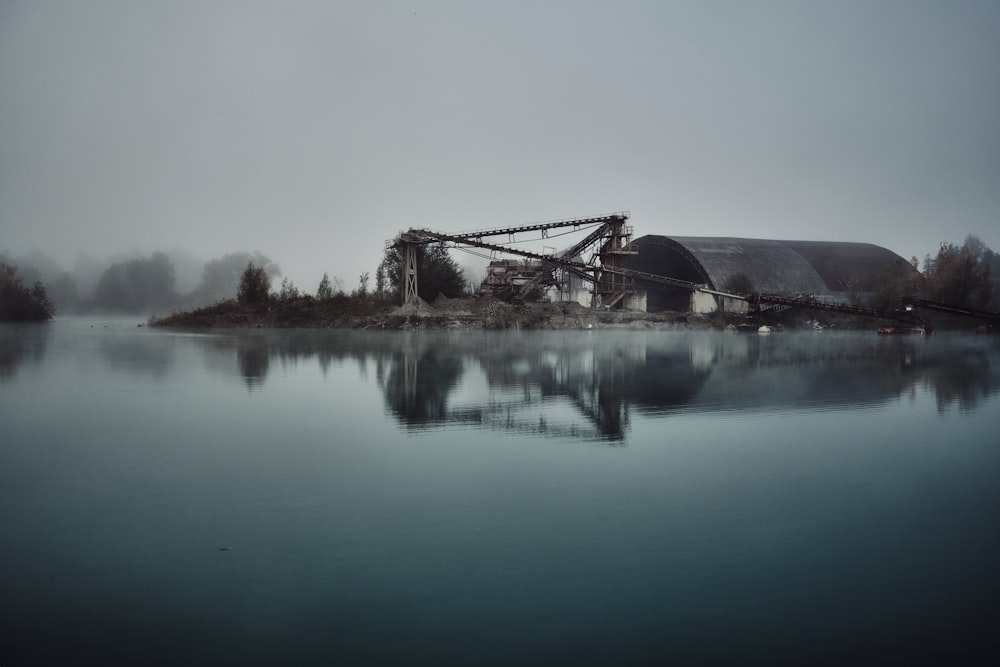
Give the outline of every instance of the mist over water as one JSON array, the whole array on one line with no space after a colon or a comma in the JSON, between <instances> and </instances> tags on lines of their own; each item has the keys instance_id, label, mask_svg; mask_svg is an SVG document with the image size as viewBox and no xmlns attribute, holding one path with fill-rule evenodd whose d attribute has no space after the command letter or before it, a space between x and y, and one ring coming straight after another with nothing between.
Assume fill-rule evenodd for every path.
<instances>
[{"instance_id":1,"label":"mist over water","mask_svg":"<svg viewBox=\"0 0 1000 667\"><path fill-rule=\"evenodd\" d=\"M751 657L787 664L936 659L969 664L990 641L1000 617L996 611L1000 450L1000 346L993 336L880 337L866 332L791 332L774 335L599 332L441 333L251 330L205 333L151 330L127 319L67 320L37 327L0 327L0 627L0 664L274 664L662 664L671 660L732 663Z\"/></svg>"}]
</instances>

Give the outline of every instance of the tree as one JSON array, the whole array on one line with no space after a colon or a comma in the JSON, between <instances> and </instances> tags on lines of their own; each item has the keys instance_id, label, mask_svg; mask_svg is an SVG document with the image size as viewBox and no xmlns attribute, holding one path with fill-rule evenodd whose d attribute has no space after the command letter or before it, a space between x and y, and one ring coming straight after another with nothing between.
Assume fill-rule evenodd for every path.
<instances>
[{"instance_id":1,"label":"tree","mask_svg":"<svg viewBox=\"0 0 1000 667\"><path fill-rule=\"evenodd\" d=\"M384 258L377 268L376 275L376 281L375 294L380 298L384 298L388 295L388 291L386 269L386 264Z\"/></svg>"},{"instance_id":2,"label":"tree","mask_svg":"<svg viewBox=\"0 0 1000 667\"><path fill-rule=\"evenodd\" d=\"M25 287L18 273L17 267L0 261L0 321L45 321L51 319L54 313L54 309L47 296L44 285L40 282L36 282L31 289Z\"/></svg>"},{"instance_id":3,"label":"tree","mask_svg":"<svg viewBox=\"0 0 1000 667\"><path fill-rule=\"evenodd\" d=\"M969 236L961 247L946 243L942 243L935 258L926 257L924 264L923 296L928 299L954 305L976 308L984 308L991 300L993 290L989 262L992 258L992 252L977 237Z\"/></svg>"},{"instance_id":4,"label":"tree","mask_svg":"<svg viewBox=\"0 0 1000 667\"><path fill-rule=\"evenodd\" d=\"M723 290L730 293L739 294L752 294L755 290L753 280L745 273L737 273L730 276L724 285Z\"/></svg>"},{"instance_id":5,"label":"tree","mask_svg":"<svg viewBox=\"0 0 1000 667\"><path fill-rule=\"evenodd\" d=\"M77 285L72 276L68 273L63 272L47 283L47 290L56 309L63 313L79 311L80 309L81 299Z\"/></svg>"},{"instance_id":6,"label":"tree","mask_svg":"<svg viewBox=\"0 0 1000 667\"><path fill-rule=\"evenodd\" d=\"M418 297L430 302L440 294L450 298L456 298L464 295L465 287L465 278L462 270L450 256L444 243L417 245L416 252ZM383 271L390 291L396 294L401 294L403 267L404 249L395 245L387 248L379 270Z\"/></svg>"},{"instance_id":7,"label":"tree","mask_svg":"<svg viewBox=\"0 0 1000 667\"><path fill-rule=\"evenodd\" d=\"M299 298L300 294L298 289L289 278L285 277L281 283L280 289L277 295L277 298L284 301L293 300Z\"/></svg>"},{"instance_id":8,"label":"tree","mask_svg":"<svg viewBox=\"0 0 1000 667\"><path fill-rule=\"evenodd\" d=\"M251 260L247 265L241 277L237 293L237 299L239 303L256 305L266 303L269 297L270 287L270 279L263 267L257 267Z\"/></svg>"},{"instance_id":9,"label":"tree","mask_svg":"<svg viewBox=\"0 0 1000 667\"><path fill-rule=\"evenodd\" d=\"M920 292L922 284L922 276L916 268L919 262L915 256L908 262L901 259L885 266L875 277L869 293L865 298L858 298L857 303L864 304L881 311L891 311L900 308L904 296L915 295Z\"/></svg>"},{"instance_id":10,"label":"tree","mask_svg":"<svg viewBox=\"0 0 1000 667\"><path fill-rule=\"evenodd\" d=\"M113 263L104 271L98 281L94 299L96 306L107 310L134 313L177 305L179 298L175 288L176 280L174 268L168 257L163 252L156 252L148 257Z\"/></svg>"},{"instance_id":11,"label":"tree","mask_svg":"<svg viewBox=\"0 0 1000 667\"><path fill-rule=\"evenodd\" d=\"M327 300L333 298L334 294L328 274L324 273L323 277L317 289L316 298L320 300Z\"/></svg>"},{"instance_id":12,"label":"tree","mask_svg":"<svg viewBox=\"0 0 1000 667\"><path fill-rule=\"evenodd\" d=\"M263 253L233 252L206 262L203 268L200 284L190 293L189 300L196 303L211 303L230 298L238 291L242 276L249 262L264 270L271 281L281 276L281 268Z\"/></svg>"}]
</instances>

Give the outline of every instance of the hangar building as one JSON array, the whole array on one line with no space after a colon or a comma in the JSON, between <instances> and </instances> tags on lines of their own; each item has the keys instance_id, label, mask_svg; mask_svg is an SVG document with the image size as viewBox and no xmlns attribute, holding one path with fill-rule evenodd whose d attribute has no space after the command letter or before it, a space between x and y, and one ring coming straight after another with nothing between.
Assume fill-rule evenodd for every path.
<instances>
[{"instance_id":1,"label":"hangar building","mask_svg":"<svg viewBox=\"0 0 1000 667\"><path fill-rule=\"evenodd\" d=\"M868 243L769 240L721 237L698 237L647 235L634 240L631 248L639 253L628 258L628 268L707 285L710 289L740 293L760 292L787 295L810 294L819 300L849 302L872 295L880 281L890 277L905 285L916 273L916 269L902 257L885 248ZM653 312L665 310L712 312L721 306L727 310L740 310L732 303L719 304L711 295L640 282L638 289L646 291L645 310Z\"/></svg>"}]
</instances>

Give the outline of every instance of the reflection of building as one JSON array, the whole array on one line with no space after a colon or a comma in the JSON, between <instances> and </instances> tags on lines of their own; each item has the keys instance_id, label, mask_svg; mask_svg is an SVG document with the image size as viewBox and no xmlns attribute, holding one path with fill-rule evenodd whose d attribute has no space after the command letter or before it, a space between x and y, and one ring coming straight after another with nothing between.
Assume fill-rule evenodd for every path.
<instances>
[{"instance_id":1,"label":"reflection of building","mask_svg":"<svg viewBox=\"0 0 1000 667\"><path fill-rule=\"evenodd\" d=\"M354 359L361 365L371 361L389 413L408 429L461 426L507 433L543 433L551 437L597 439L610 443L625 442L636 416L719 411L763 410L780 414L789 410L878 405L923 385L934 390L941 410L956 402L965 409L999 390L997 351L989 346L927 346L918 336L875 341L873 337L829 332L819 335L774 337L713 335L703 331L693 335L634 334L596 335L590 332L539 332L532 336L430 332L377 336L358 331L307 331L259 333L198 339L209 353L205 360L220 359L219 371L242 380L253 390L263 386L271 361L279 360L282 366L300 359L314 358L322 369ZM337 391L329 393L329 400L339 400ZM5 370L0 353L0 381ZM107 359L111 367L119 366L114 358Z\"/></svg>"}]
</instances>

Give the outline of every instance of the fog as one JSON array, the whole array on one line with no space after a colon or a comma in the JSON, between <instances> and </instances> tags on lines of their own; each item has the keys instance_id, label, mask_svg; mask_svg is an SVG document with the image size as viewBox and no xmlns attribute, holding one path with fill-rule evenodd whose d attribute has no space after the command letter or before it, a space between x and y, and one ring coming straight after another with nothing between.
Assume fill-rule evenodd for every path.
<instances>
[{"instance_id":1,"label":"fog","mask_svg":"<svg viewBox=\"0 0 1000 667\"><path fill-rule=\"evenodd\" d=\"M0 4L0 248L12 258L47 257L87 291L109 264L166 252L175 267L178 292L196 289L205 262L236 252L263 253L299 288L312 292L325 272L351 290L362 272L375 273L386 240L412 225L453 232L628 210L636 233L870 242L918 258L971 234L1000 249L1000 40L1000 3L971 1L713 2L206 2L135 3L127 0L8 2ZM481 274L482 258L456 255L469 274Z\"/></svg>"}]
</instances>

